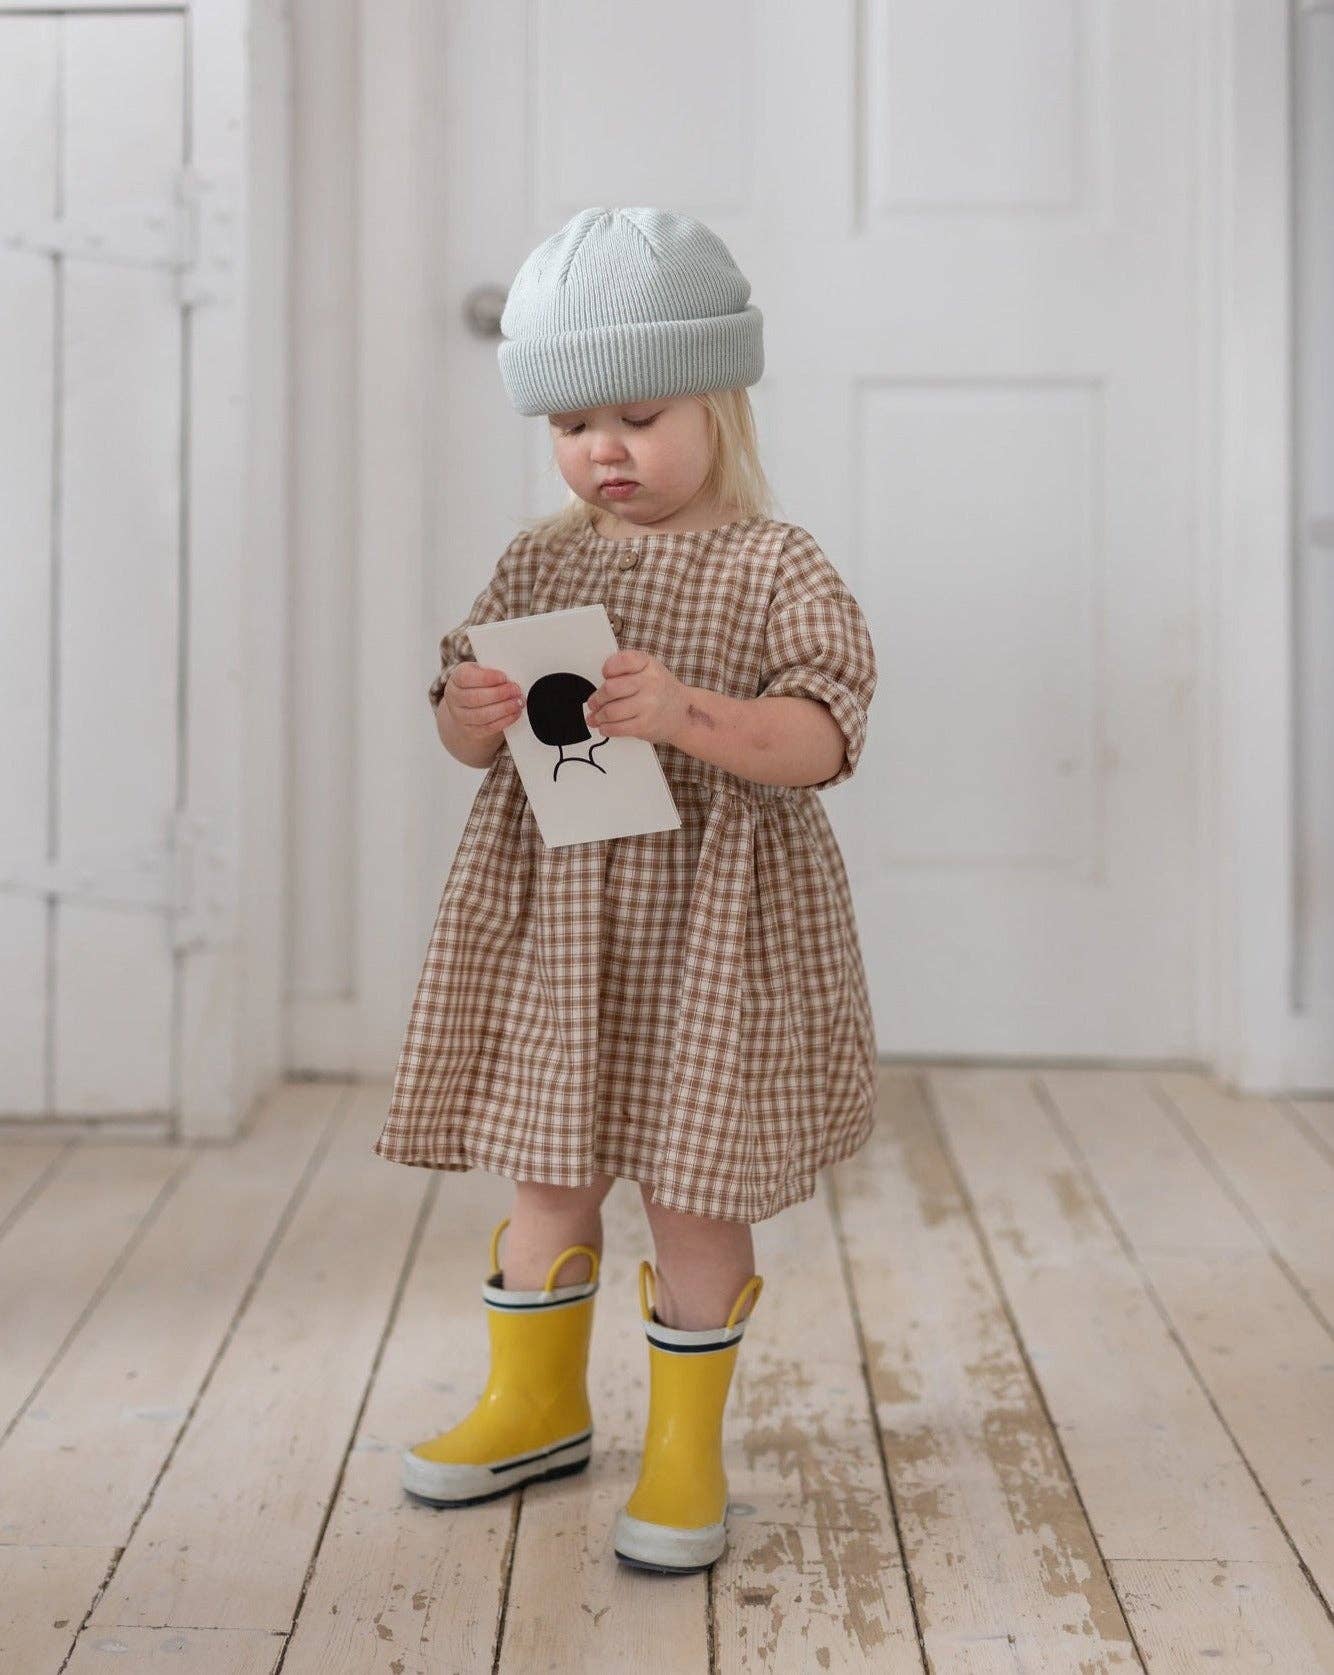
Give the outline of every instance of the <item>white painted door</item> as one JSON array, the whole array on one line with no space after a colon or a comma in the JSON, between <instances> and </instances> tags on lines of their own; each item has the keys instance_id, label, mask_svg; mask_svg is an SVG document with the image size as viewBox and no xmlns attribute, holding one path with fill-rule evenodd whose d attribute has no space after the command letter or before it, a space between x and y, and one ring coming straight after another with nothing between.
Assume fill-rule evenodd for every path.
<instances>
[{"instance_id":1,"label":"white painted door","mask_svg":"<svg viewBox=\"0 0 1334 1675\"><path fill-rule=\"evenodd\" d=\"M6 373L2 408L4 652L0 665L9 794L0 815L6 893L0 897L4 1106L16 1114L166 1113L171 1109L172 949L164 917L177 763L182 407L182 315L165 259L176 228L170 205L183 153L184 26L177 17L0 17L0 156L0 223L8 244L0 256L0 329Z\"/></svg>"},{"instance_id":2,"label":"white painted door","mask_svg":"<svg viewBox=\"0 0 1334 1675\"><path fill-rule=\"evenodd\" d=\"M887 0L779 7L686 0L669 8L452 0L426 55L434 353L428 383L433 429L424 672L440 631L461 617L523 514L560 499L544 423L511 412L495 369L496 340L469 324L467 300L478 287L504 288L527 251L583 205L658 204L703 216L731 246L765 315L766 374L752 392L780 516L811 529L865 606L881 674L860 772L826 802L849 865L883 1054L1193 1055L1197 1048L1196 474L1201 277L1195 200L1199 44L1196 6L1131 0ZM420 909L427 924L477 776L437 758L424 806L429 835Z\"/></svg>"},{"instance_id":3,"label":"white painted door","mask_svg":"<svg viewBox=\"0 0 1334 1675\"><path fill-rule=\"evenodd\" d=\"M283 290L267 223L249 224L252 201L282 209L281 193L248 192L245 146L256 132L256 167L280 180L284 161L259 124L283 99L265 78L282 61L277 23L264 7L219 0L202 15L150 3L120 12L83 0L74 9L0 7L0 760L0 1118L160 1118L193 1135L231 1132L274 1071L279 943L270 946L280 831L265 839L267 791L278 781L273 668L281 657L281 559L271 478L245 475L247 430L282 456L260 378L283 363L263 314L247 342L245 294L233 271L243 231L248 271L263 275L266 308L281 309ZM238 909L237 863L244 861L252 912ZM242 588L243 561L261 578Z\"/></svg>"}]
</instances>

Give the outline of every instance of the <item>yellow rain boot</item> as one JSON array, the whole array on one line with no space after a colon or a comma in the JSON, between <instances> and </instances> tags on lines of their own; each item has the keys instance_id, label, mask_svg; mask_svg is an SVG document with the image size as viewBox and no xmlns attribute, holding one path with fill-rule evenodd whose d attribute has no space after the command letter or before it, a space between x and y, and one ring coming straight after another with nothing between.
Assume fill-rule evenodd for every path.
<instances>
[{"instance_id":1,"label":"yellow rain boot","mask_svg":"<svg viewBox=\"0 0 1334 1675\"><path fill-rule=\"evenodd\" d=\"M725 1551L727 1488L722 1459L723 1412L745 1323L737 1317L748 1296L757 1301L764 1281L754 1274L740 1291L723 1327L700 1330L675 1329L662 1325L649 1301L648 1286L656 1284L652 1263L643 1261L639 1273L640 1303L650 1355L650 1402L639 1481L616 1522L612 1543L618 1559L636 1567L675 1574L706 1569Z\"/></svg>"},{"instance_id":2,"label":"yellow rain boot","mask_svg":"<svg viewBox=\"0 0 1334 1675\"><path fill-rule=\"evenodd\" d=\"M562 1477L585 1469L591 1456L592 1423L585 1378L600 1257L590 1245L572 1245L553 1260L542 1291L504 1290L497 1249L508 1217L497 1225L491 1237L489 1276L482 1287L490 1338L490 1371L484 1391L472 1411L456 1426L404 1452L402 1482L411 1494L438 1506L457 1506L494 1499L524 1483ZM588 1257L591 1269L585 1282L555 1287L553 1283L563 1264L578 1253Z\"/></svg>"}]
</instances>

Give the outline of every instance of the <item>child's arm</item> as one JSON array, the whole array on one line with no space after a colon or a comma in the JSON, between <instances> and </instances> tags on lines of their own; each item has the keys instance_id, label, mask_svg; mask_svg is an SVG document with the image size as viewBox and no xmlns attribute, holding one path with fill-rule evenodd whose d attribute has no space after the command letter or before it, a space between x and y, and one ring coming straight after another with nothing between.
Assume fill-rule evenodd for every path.
<instances>
[{"instance_id":1,"label":"child's arm","mask_svg":"<svg viewBox=\"0 0 1334 1675\"><path fill-rule=\"evenodd\" d=\"M670 743L698 759L758 783L797 786L820 784L834 777L844 763L844 734L827 706L814 699L792 696L762 696L752 699L740 699L699 687L687 687L684 720Z\"/></svg>"},{"instance_id":2,"label":"child's arm","mask_svg":"<svg viewBox=\"0 0 1334 1675\"><path fill-rule=\"evenodd\" d=\"M758 760L773 759L782 751L799 771L786 782L824 789L843 782L855 771L865 744L869 706L877 683L876 655L864 614L852 593L808 531L791 525L784 539L765 625L759 686L755 700L759 733L771 741ZM773 707L793 698L805 702L807 713ZM814 778L813 765L831 762L834 770L825 778ZM780 736L789 725L796 729L797 739L786 749ZM841 734L841 747L835 749L831 728ZM753 776L778 780L778 774ZM818 723L808 712L819 712Z\"/></svg>"}]
</instances>

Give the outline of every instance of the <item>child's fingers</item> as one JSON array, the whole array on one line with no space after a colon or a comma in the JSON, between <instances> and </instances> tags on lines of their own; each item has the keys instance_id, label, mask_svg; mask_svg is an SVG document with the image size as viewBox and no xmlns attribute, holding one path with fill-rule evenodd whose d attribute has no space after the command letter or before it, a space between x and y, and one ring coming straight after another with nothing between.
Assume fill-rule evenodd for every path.
<instances>
[{"instance_id":1,"label":"child's fingers","mask_svg":"<svg viewBox=\"0 0 1334 1675\"><path fill-rule=\"evenodd\" d=\"M500 670L474 670L470 677L458 672L457 690L451 680L450 687L458 708L475 715L497 704L509 705L517 701L521 704L524 695L517 682L510 681ZM460 671L466 666L459 665Z\"/></svg>"},{"instance_id":2,"label":"child's fingers","mask_svg":"<svg viewBox=\"0 0 1334 1675\"><path fill-rule=\"evenodd\" d=\"M591 717L586 714L586 719L591 719L593 724L601 727L604 721L613 724L633 719L638 712L638 706L633 699L622 698L596 707Z\"/></svg>"},{"instance_id":3,"label":"child's fingers","mask_svg":"<svg viewBox=\"0 0 1334 1675\"><path fill-rule=\"evenodd\" d=\"M504 699L496 703L470 709L461 720L461 724L470 731L477 731L485 734L506 729L518 719L523 709L523 700Z\"/></svg>"},{"instance_id":4,"label":"child's fingers","mask_svg":"<svg viewBox=\"0 0 1334 1675\"><path fill-rule=\"evenodd\" d=\"M641 681L637 675L614 677L607 679L591 694L587 702L596 706L615 699L623 699L634 695L641 689Z\"/></svg>"},{"instance_id":5,"label":"child's fingers","mask_svg":"<svg viewBox=\"0 0 1334 1675\"><path fill-rule=\"evenodd\" d=\"M503 684L512 684L502 670L465 661L458 664L453 671L453 681L459 690L471 690L484 689Z\"/></svg>"},{"instance_id":6,"label":"child's fingers","mask_svg":"<svg viewBox=\"0 0 1334 1675\"><path fill-rule=\"evenodd\" d=\"M504 671L465 660L456 666L446 684L445 694L450 712L458 723L468 731L485 737L505 730L518 720L524 709L525 695L517 682L511 681Z\"/></svg>"}]
</instances>

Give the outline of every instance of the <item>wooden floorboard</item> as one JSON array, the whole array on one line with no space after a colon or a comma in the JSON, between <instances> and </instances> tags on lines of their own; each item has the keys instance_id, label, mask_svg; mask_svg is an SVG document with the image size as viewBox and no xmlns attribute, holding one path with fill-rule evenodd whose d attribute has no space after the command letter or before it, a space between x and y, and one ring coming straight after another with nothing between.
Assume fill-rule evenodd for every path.
<instances>
[{"instance_id":1,"label":"wooden floorboard","mask_svg":"<svg viewBox=\"0 0 1334 1675\"><path fill-rule=\"evenodd\" d=\"M919 1628L932 1670L941 1675L976 1668L990 1639L998 1666L1062 1672L1139 1667L1131 1637L1053 1428L1029 1374L959 1186L928 1113L922 1077L898 1073L885 1076L880 1121L867 1153L838 1167L834 1176L873 1392L913 1583Z\"/></svg>"},{"instance_id":2,"label":"wooden floorboard","mask_svg":"<svg viewBox=\"0 0 1334 1675\"><path fill-rule=\"evenodd\" d=\"M408 1499L399 1485L401 1449L452 1424L472 1406L486 1379L489 1353L481 1298L491 1229L509 1211L510 1183L479 1171L468 1178L436 1181L430 1213L376 1374L302 1604L282 1675L318 1675L344 1670L418 1671L491 1669L508 1569L508 1549L518 1507L513 1497L451 1512Z\"/></svg>"},{"instance_id":3,"label":"wooden floorboard","mask_svg":"<svg viewBox=\"0 0 1334 1675\"><path fill-rule=\"evenodd\" d=\"M1202 1078L1163 1073L1154 1079L1220 1176L1329 1327L1334 1332L1334 1220L1329 1213L1334 1174L1327 1152L1317 1146L1284 1102L1231 1096Z\"/></svg>"},{"instance_id":4,"label":"wooden floorboard","mask_svg":"<svg viewBox=\"0 0 1334 1675\"><path fill-rule=\"evenodd\" d=\"M1334 1605L1334 1340L1301 1289L1174 1120L1151 1077L1128 1073L1045 1073L1042 1080L1171 1329L1301 1560L1306 1564L1327 1604Z\"/></svg>"},{"instance_id":5,"label":"wooden floorboard","mask_svg":"<svg viewBox=\"0 0 1334 1675\"><path fill-rule=\"evenodd\" d=\"M0 1539L24 1544L123 1547L188 1417L299 1180L343 1095L309 1083L294 1087L268 1105L242 1148L202 1147L193 1152L174 1192L101 1298L32 1406L0 1446Z\"/></svg>"},{"instance_id":6,"label":"wooden floorboard","mask_svg":"<svg viewBox=\"0 0 1334 1675\"><path fill-rule=\"evenodd\" d=\"M72 1147L12 1220L0 1243L0 1438L6 1435L37 1390L71 1336L188 1161L187 1153L168 1145L87 1144Z\"/></svg>"},{"instance_id":7,"label":"wooden floorboard","mask_svg":"<svg viewBox=\"0 0 1334 1675\"><path fill-rule=\"evenodd\" d=\"M67 1152L70 1143L26 1141L0 1145L0 1239L10 1224L39 1190Z\"/></svg>"},{"instance_id":8,"label":"wooden floorboard","mask_svg":"<svg viewBox=\"0 0 1334 1675\"><path fill-rule=\"evenodd\" d=\"M228 1628L277 1632L289 1630L381 1341L427 1184L421 1172L391 1167L372 1155L376 1093L358 1090L268 1266L91 1620L91 1628Z\"/></svg>"},{"instance_id":9,"label":"wooden floorboard","mask_svg":"<svg viewBox=\"0 0 1334 1675\"><path fill-rule=\"evenodd\" d=\"M509 1211L512 1188L497 1177L398 1168L373 1156L387 1085L291 1084L234 1147L26 1135L0 1142L0 1670L46 1675L171 1671L173 1675L529 1675L529 1671L872 1671L901 1675L1030 1675L1033 1671L1334 1675L1334 1101L1238 1099L1186 1072L884 1065L876 1133L867 1149L823 1177L817 1197L754 1229L764 1291L741 1346L723 1434L731 1498L728 1551L710 1575L673 1580L625 1570L610 1552L611 1525L636 1476L647 1398L647 1359L634 1276L651 1243L636 1186L619 1181L605 1207L606 1253L592 1345L595 1457L586 1474L454 1513L410 1502L399 1487L398 1451L466 1413L485 1380L488 1343L480 1293L491 1226Z\"/></svg>"}]
</instances>

